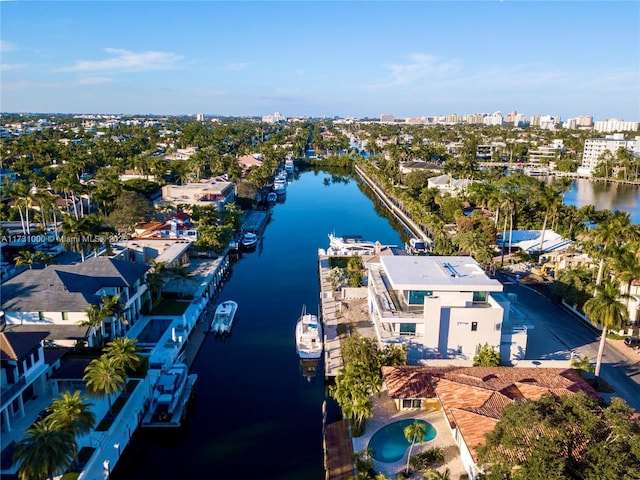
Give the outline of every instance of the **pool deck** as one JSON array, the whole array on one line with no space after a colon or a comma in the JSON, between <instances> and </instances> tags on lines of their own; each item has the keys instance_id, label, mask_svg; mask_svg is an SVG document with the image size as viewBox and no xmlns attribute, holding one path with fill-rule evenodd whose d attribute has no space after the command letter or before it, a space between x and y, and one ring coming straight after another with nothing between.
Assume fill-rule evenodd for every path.
<instances>
[{"instance_id":1,"label":"pool deck","mask_svg":"<svg viewBox=\"0 0 640 480\"><path fill-rule=\"evenodd\" d=\"M457 479L466 472L460 459L458 449L443 411L428 411L412 410L398 411L392 401L384 390L379 396L372 397L374 412L374 417L367 420L365 431L361 437L352 437L354 452L360 452L366 450L368 443L374 433L384 426L400 420L411 419L417 419L427 421L435 428L437 435L433 440L420 444L413 445L412 455L428 448L436 446L441 448L445 451L446 457L445 463L436 470L443 471L449 467L451 479ZM374 469L390 478L395 478L396 474L406 468L407 460L406 453L401 461L390 463L385 463L374 460ZM423 478L422 473L415 478Z\"/></svg>"}]
</instances>

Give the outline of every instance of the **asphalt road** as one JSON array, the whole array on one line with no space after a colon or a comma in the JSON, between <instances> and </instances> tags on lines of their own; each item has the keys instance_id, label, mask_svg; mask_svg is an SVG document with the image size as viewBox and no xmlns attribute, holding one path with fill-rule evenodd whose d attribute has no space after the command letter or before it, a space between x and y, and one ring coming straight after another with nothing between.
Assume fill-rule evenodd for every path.
<instances>
[{"instance_id":1,"label":"asphalt road","mask_svg":"<svg viewBox=\"0 0 640 480\"><path fill-rule=\"evenodd\" d=\"M529 331L526 358L530 360L551 360L570 359L572 350L582 358L587 357L591 363L595 363L599 341L599 332L559 306L554 304L541 294L526 286L516 283L508 276L499 273L496 278L503 283L505 293L517 293L517 300L514 305L528 320L535 327ZM640 367L634 364L612 346L606 345L600 375L615 391L615 395L622 397L632 407L640 413Z\"/></svg>"}]
</instances>

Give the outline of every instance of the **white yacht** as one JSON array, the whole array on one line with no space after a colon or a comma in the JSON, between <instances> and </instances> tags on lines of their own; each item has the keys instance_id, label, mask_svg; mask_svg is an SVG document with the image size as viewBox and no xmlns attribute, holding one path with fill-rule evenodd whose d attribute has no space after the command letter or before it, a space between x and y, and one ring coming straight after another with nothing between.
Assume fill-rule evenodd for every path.
<instances>
[{"instance_id":1,"label":"white yacht","mask_svg":"<svg viewBox=\"0 0 640 480\"><path fill-rule=\"evenodd\" d=\"M301 359L313 359L321 357L323 349L323 335L322 326L317 315L306 312L306 306L304 306L297 322L295 331L296 345L297 353Z\"/></svg>"},{"instance_id":2,"label":"white yacht","mask_svg":"<svg viewBox=\"0 0 640 480\"><path fill-rule=\"evenodd\" d=\"M330 244L327 253L328 255L341 256L364 255L375 255L376 245L374 242L364 240L360 235L347 235L337 236L334 234L329 234L329 238Z\"/></svg>"}]
</instances>

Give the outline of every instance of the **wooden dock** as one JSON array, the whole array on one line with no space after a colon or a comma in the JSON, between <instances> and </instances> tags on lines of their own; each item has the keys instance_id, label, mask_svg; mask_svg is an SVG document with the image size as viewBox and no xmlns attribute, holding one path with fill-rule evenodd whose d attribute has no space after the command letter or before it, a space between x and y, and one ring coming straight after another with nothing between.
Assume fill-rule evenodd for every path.
<instances>
[{"instance_id":1,"label":"wooden dock","mask_svg":"<svg viewBox=\"0 0 640 480\"><path fill-rule=\"evenodd\" d=\"M245 213L245 217L243 221L242 228L245 231L255 233L262 233L268 222L270 218L271 213L267 210L251 210Z\"/></svg>"},{"instance_id":2,"label":"wooden dock","mask_svg":"<svg viewBox=\"0 0 640 480\"><path fill-rule=\"evenodd\" d=\"M328 279L330 268L329 257L321 255L318 262L320 285L321 314L324 336L324 359L325 377L336 377L342 365L341 344L338 332L338 327L339 321L338 317L339 301L334 296L335 293Z\"/></svg>"}]
</instances>

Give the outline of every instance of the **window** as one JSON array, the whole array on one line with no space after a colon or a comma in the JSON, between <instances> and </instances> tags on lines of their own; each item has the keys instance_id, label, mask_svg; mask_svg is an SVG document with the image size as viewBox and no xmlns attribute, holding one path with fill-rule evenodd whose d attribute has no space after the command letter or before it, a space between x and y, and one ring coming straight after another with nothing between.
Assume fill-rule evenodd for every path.
<instances>
[{"instance_id":1,"label":"window","mask_svg":"<svg viewBox=\"0 0 640 480\"><path fill-rule=\"evenodd\" d=\"M62 312L62 320L65 321L63 320L67 320L69 319L68 316L68 312Z\"/></svg>"},{"instance_id":2,"label":"window","mask_svg":"<svg viewBox=\"0 0 640 480\"><path fill-rule=\"evenodd\" d=\"M416 328L416 324L414 323L401 323L400 326L400 334L403 335L415 335Z\"/></svg>"},{"instance_id":3,"label":"window","mask_svg":"<svg viewBox=\"0 0 640 480\"><path fill-rule=\"evenodd\" d=\"M487 292L485 291L474 291L473 294L473 300L474 302L485 303L487 300Z\"/></svg>"},{"instance_id":4,"label":"window","mask_svg":"<svg viewBox=\"0 0 640 480\"><path fill-rule=\"evenodd\" d=\"M471 325L471 331L477 331L478 323L479 322L472 322Z\"/></svg>"},{"instance_id":5,"label":"window","mask_svg":"<svg viewBox=\"0 0 640 480\"><path fill-rule=\"evenodd\" d=\"M40 321L44 321L45 319L44 312L40 311L38 313L39 319Z\"/></svg>"},{"instance_id":6,"label":"window","mask_svg":"<svg viewBox=\"0 0 640 480\"><path fill-rule=\"evenodd\" d=\"M409 291L408 300L409 305L424 305L424 297L430 297L433 295L433 291Z\"/></svg>"},{"instance_id":7,"label":"window","mask_svg":"<svg viewBox=\"0 0 640 480\"><path fill-rule=\"evenodd\" d=\"M405 409L411 409L415 408L416 409L420 409L421 407L421 399L403 399L402 404L402 408Z\"/></svg>"}]
</instances>

